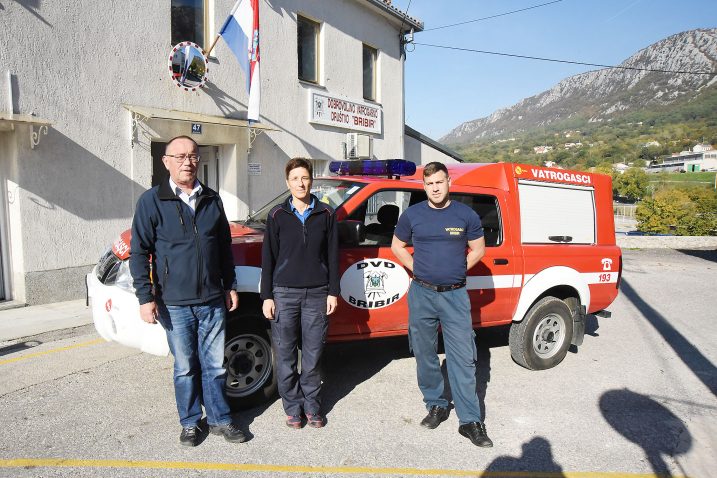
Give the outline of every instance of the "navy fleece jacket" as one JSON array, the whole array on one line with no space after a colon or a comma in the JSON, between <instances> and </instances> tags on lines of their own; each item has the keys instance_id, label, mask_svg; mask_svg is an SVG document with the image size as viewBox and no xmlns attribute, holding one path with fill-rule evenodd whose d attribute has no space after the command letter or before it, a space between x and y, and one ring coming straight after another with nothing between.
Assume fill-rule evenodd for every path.
<instances>
[{"instance_id":1,"label":"navy fleece jacket","mask_svg":"<svg viewBox=\"0 0 717 478\"><path fill-rule=\"evenodd\" d=\"M138 300L141 305L160 298L166 305L193 305L206 303L224 295L226 291L236 287L229 226L220 197L217 193L204 185L197 199L195 213L171 190L168 179L141 195L138 201L132 225L130 268ZM153 283L150 279L150 254L152 259Z\"/></svg>"},{"instance_id":2,"label":"navy fleece jacket","mask_svg":"<svg viewBox=\"0 0 717 478\"><path fill-rule=\"evenodd\" d=\"M268 214L262 252L261 299L273 299L273 286L281 286L299 288L317 287L327 285L329 295L338 296L340 292L338 269L338 229L334 209L312 196L316 206L304 223L290 210L291 195L281 204L274 207Z\"/></svg>"}]
</instances>

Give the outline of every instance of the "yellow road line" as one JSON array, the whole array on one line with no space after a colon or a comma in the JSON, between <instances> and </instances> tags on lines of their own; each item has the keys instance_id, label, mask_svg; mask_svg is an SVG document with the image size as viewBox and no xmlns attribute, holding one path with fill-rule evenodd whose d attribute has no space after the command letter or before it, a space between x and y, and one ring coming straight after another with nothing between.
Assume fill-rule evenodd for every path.
<instances>
[{"instance_id":1,"label":"yellow road line","mask_svg":"<svg viewBox=\"0 0 717 478\"><path fill-rule=\"evenodd\" d=\"M54 458L37 459L0 459L0 468L43 467L102 468L186 469L197 470L255 472L314 473L338 473L345 474L350 473L372 475L461 476L476 476L495 478L555 478L560 477L573 478L653 478L658 475L651 474L607 472L509 472L470 470L403 468L362 467L300 466L257 464L223 463L199 462L146 461L124 460L89 460Z\"/></svg>"},{"instance_id":2,"label":"yellow road line","mask_svg":"<svg viewBox=\"0 0 717 478\"><path fill-rule=\"evenodd\" d=\"M64 347L49 350L45 351L27 354L19 357L9 358L11 359L0 360L0 365L16 362L28 359L46 355L78 348L93 345L104 342L106 341L101 338L89 341L76 344Z\"/></svg>"}]
</instances>

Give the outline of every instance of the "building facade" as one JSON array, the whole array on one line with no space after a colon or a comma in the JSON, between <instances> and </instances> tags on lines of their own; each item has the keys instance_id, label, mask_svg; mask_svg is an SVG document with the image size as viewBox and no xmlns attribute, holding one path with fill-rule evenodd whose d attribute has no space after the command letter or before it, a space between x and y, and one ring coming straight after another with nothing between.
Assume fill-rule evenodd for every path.
<instances>
[{"instance_id":1,"label":"building facade","mask_svg":"<svg viewBox=\"0 0 717 478\"><path fill-rule=\"evenodd\" d=\"M247 123L246 77L228 46L220 39L208 58L205 87L190 91L178 87L167 68L172 47L181 41L193 41L206 50L230 11L235 0L130 0L123 2L85 2L80 9L63 2L5 2L0 20L0 155L0 299L35 304L85 297L84 277L110 242L130 226L137 197L166 176L160 160L167 140L177 135L190 135L201 145L200 179L221 194L230 220L241 220L285 189L283 166L290 157L311 157L319 174L328 172L328 161L349 156L377 159L406 158L404 127L404 57L401 41L404 33L421 30L423 25L383 0L260 0L261 121ZM455 161L450 155L440 156L447 162Z\"/></svg>"},{"instance_id":2,"label":"building facade","mask_svg":"<svg viewBox=\"0 0 717 478\"><path fill-rule=\"evenodd\" d=\"M647 173L672 172L689 172L712 171L717 171L717 150L714 150L711 145L698 144L690 151L685 151L669 156L664 156L661 163L656 163L650 162L645 169Z\"/></svg>"}]
</instances>

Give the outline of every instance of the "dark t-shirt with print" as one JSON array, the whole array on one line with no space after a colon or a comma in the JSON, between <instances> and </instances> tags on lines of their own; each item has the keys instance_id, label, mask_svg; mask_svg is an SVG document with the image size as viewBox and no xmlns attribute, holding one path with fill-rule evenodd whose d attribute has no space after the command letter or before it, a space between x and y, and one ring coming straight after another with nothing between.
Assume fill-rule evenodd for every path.
<instances>
[{"instance_id":1,"label":"dark t-shirt with print","mask_svg":"<svg viewBox=\"0 0 717 478\"><path fill-rule=\"evenodd\" d=\"M483 237L483 230L480 218L469 206L453 200L444 209L435 209L429 206L427 200L409 207L401 216L395 230L396 237L405 242L413 242L414 250L414 276L421 280L437 285L451 285L466 279L466 242Z\"/></svg>"}]
</instances>

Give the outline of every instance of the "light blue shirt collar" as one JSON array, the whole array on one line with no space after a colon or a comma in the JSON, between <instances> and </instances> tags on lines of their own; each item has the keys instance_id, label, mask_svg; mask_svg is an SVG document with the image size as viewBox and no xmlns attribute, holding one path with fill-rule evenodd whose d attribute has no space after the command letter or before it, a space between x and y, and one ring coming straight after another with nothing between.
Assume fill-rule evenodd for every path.
<instances>
[{"instance_id":1,"label":"light blue shirt collar","mask_svg":"<svg viewBox=\"0 0 717 478\"><path fill-rule=\"evenodd\" d=\"M292 200L289 201L290 207L291 210L302 223L303 224L309 216L313 210L315 206L315 201L316 201L313 197L310 204L304 211L303 214L299 212L297 208L294 205Z\"/></svg>"}]
</instances>

